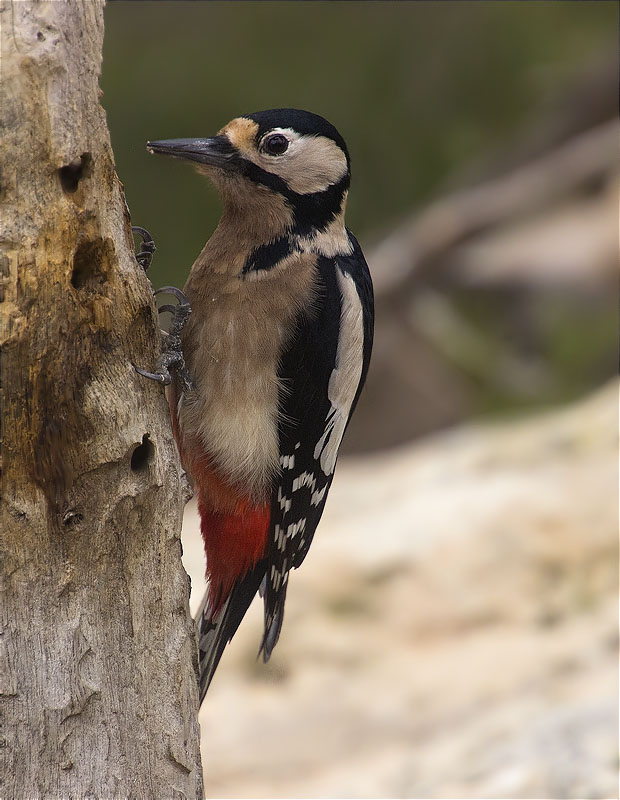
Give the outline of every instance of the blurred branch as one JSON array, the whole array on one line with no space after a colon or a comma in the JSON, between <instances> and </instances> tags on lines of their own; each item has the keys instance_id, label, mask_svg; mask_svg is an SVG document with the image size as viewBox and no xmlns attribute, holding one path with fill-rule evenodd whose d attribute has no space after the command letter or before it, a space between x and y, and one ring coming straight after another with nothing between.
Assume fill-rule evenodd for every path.
<instances>
[{"instance_id":1,"label":"blurred branch","mask_svg":"<svg viewBox=\"0 0 620 800\"><path fill-rule=\"evenodd\" d=\"M448 251L471 237L501 223L514 220L608 175L616 169L618 126L615 120L600 125L560 146L555 150L504 176L456 193L431 205L427 210L415 214L371 251L368 259L372 269L376 293L379 299L396 301L406 295Z\"/></svg>"},{"instance_id":2,"label":"blurred branch","mask_svg":"<svg viewBox=\"0 0 620 800\"><path fill-rule=\"evenodd\" d=\"M542 362L530 356L526 359L519 357L509 343L489 338L485 332L460 313L448 296L431 289L425 289L412 303L408 319L410 325L432 343L439 354L465 374L493 386L497 390L519 396L525 389L529 393L540 390L542 386L550 382Z\"/></svg>"}]
</instances>

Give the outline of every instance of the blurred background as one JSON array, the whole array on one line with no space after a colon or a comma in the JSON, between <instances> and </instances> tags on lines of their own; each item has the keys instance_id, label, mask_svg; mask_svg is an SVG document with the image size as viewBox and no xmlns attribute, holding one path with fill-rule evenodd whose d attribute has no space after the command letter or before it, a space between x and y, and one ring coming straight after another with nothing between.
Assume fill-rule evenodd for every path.
<instances>
[{"instance_id":1,"label":"blurred background","mask_svg":"<svg viewBox=\"0 0 620 800\"><path fill-rule=\"evenodd\" d=\"M102 85L114 152L134 223L148 227L159 247L150 275L153 285L183 285L194 259L217 223L220 203L211 187L185 164L147 156L147 139L211 135L235 115L287 105L319 112L340 128L354 162L347 220L366 252L377 292L376 344L367 386L349 431L323 521L304 565L292 578L282 639L267 667L256 661L262 618L256 603L222 661L201 714L207 794L220 797L617 797L617 481L618 73L616 4L604 2L297 2L111 2L107 8ZM204 570L195 507L189 504L184 529L185 562L193 581L192 608L199 602Z\"/></svg>"}]
</instances>

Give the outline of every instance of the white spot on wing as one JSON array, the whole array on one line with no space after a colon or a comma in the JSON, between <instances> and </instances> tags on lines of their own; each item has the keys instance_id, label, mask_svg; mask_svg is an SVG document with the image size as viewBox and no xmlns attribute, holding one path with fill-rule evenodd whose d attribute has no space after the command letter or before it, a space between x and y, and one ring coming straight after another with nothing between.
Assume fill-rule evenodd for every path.
<instances>
[{"instance_id":1,"label":"white spot on wing","mask_svg":"<svg viewBox=\"0 0 620 800\"><path fill-rule=\"evenodd\" d=\"M280 456L280 464L283 469L294 469L295 458L294 454L292 455L284 455Z\"/></svg>"},{"instance_id":2,"label":"white spot on wing","mask_svg":"<svg viewBox=\"0 0 620 800\"><path fill-rule=\"evenodd\" d=\"M331 403L331 407L327 417L325 430L314 451L314 459L320 459L321 468L326 475L333 473L339 448L352 404L361 378L363 363L363 322L362 307L353 278L336 266L336 274L341 294L341 307L340 328L335 367L330 377L328 388L328 397Z\"/></svg>"},{"instance_id":3,"label":"white spot on wing","mask_svg":"<svg viewBox=\"0 0 620 800\"><path fill-rule=\"evenodd\" d=\"M318 506L322 500L324 496L327 489L327 484L325 484L321 490L317 490L312 493L311 500L311 505Z\"/></svg>"}]
</instances>

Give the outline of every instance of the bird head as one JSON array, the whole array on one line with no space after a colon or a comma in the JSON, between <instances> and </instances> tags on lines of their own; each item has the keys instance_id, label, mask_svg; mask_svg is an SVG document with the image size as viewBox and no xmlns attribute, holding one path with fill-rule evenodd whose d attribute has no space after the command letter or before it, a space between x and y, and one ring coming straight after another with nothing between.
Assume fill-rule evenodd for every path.
<instances>
[{"instance_id":1,"label":"bird head","mask_svg":"<svg viewBox=\"0 0 620 800\"><path fill-rule=\"evenodd\" d=\"M201 172L207 175L220 191L226 205L242 207L258 202L268 194L277 194L292 212L292 225L304 234L324 228L337 216L343 213L350 180L350 160L345 142L334 126L322 117L310 112L293 109L275 109L241 116L232 120L212 138L175 139L147 142L148 151L193 162Z\"/></svg>"}]
</instances>

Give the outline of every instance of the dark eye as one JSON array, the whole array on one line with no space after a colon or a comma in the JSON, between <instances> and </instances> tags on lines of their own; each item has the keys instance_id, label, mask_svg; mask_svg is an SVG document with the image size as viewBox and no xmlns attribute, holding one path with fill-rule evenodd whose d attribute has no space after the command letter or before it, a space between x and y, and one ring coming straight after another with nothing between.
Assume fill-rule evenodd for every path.
<instances>
[{"instance_id":1,"label":"dark eye","mask_svg":"<svg viewBox=\"0 0 620 800\"><path fill-rule=\"evenodd\" d=\"M289 143L287 138L281 134L275 134L266 138L263 146L265 151L271 155L281 155L288 149Z\"/></svg>"}]
</instances>

